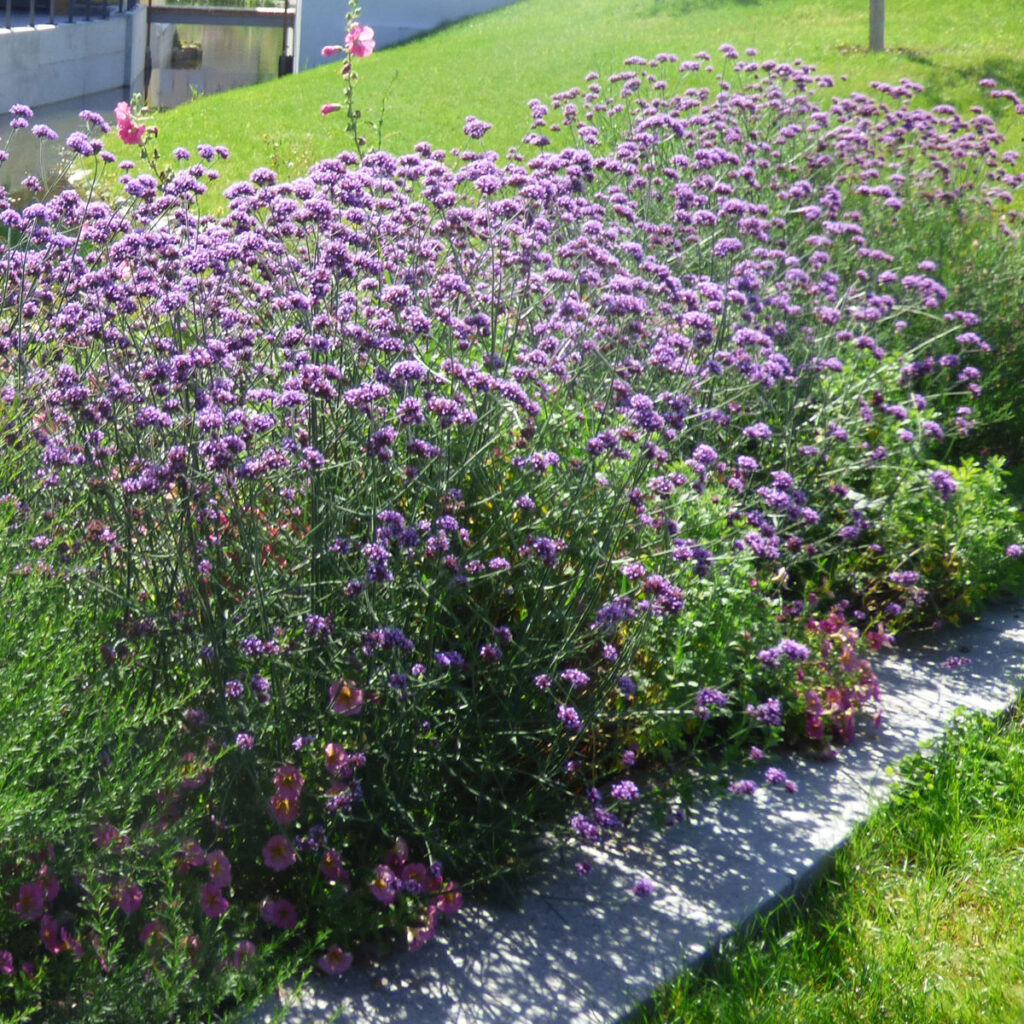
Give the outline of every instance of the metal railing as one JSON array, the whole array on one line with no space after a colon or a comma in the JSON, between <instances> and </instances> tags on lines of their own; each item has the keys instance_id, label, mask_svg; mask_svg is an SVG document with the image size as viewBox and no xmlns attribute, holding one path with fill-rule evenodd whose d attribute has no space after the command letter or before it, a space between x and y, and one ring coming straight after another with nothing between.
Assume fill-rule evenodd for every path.
<instances>
[{"instance_id":1,"label":"metal railing","mask_svg":"<svg viewBox=\"0 0 1024 1024\"><path fill-rule=\"evenodd\" d=\"M112 12L122 13L135 7L140 0L117 0L113 3L106 0L67 0L67 23L77 20L91 21L95 18L107 18ZM43 17L48 24L55 25L57 21L56 0L0 0L4 7L4 28L10 30L14 23L14 13L28 12L28 27L35 27L37 23L37 15ZM60 11L62 20L64 12Z\"/></svg>"}]
</instances>

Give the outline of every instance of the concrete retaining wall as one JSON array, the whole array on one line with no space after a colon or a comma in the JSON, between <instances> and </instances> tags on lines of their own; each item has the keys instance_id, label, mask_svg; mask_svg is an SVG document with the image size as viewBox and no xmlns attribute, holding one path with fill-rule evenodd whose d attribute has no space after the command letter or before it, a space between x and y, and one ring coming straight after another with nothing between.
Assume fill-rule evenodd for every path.
<instances>
[{"instance_id":1,"label":"concrete retaining wall","mask_svg":"<svg viewBox=\"0 0 1024 1024\"><path fill-rule=\"evenodd\" d=\"M126 99L133 93L142 91L145 54L145 8L140 6L129 12L112 14L108 19L18 27L0 33L0 110L6 110L12 103L19 102L35 107L45 107L112 90L122 90Z\"/></svg>"}]
</instances>

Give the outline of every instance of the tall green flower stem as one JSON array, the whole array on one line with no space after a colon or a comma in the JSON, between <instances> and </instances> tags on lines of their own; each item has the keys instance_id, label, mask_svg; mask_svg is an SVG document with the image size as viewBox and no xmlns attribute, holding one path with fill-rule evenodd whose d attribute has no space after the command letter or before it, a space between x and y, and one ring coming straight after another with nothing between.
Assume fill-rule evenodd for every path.
<instances>
[{"instance_id":1,"label":"tall green flower stem","mask_svg":"<svg viewBox=\"0 0 1024 1024\"><path fill-rule=\"evenodd\" d=\"M360 134L359 126L361 111L355 106L354 93L354 85L358 77L352 66L353 59L369 56L375 48L374 30L359 23L361 8L360 4L350 0L346 16L346 32L344 45L332 45L324 47L322 51L324 56L332 56L344 52L347 56L341 68L341 74L344 84L345 107L347 116L347 131L352 137L357 155L362 159L367 139ZM341 110L340 104L329 103L322 106L321 113L325 115Z\"/></svg>"}]
</instances>

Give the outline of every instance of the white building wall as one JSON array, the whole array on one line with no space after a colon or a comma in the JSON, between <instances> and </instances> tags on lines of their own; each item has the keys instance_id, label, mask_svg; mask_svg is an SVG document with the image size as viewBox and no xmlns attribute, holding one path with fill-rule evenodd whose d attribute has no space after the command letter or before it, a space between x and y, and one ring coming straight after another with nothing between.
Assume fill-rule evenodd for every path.
<instances>
[{"instance_id":1,"label":"white building wall","mask_svg":"<svg viewBox=\"0 0 1024 1024\"><path fill-rule=\"evenodd\" d=\"M361 23L373 27L378 47L394 45L451 22L507 5L516 0L362 0ZM344 35L346 6L344 0L299 0L296 14L294 67L297 72L328 62L321 54L323 45L342 44Z\"/></svg>"}]
</instances>

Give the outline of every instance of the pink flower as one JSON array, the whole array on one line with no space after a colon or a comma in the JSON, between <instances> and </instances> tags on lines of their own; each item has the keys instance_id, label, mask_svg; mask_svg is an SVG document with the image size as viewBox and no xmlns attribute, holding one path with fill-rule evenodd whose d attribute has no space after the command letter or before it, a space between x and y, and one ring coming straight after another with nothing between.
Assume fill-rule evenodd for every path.
<instances>
[{"instance_id":1,"label":"pink flower","mask_svg":"<svg viewBox=\"0 0 1024 1024\"><path fill-rule=\"evenodd\" d=\"M352 954L345 951L337 945L332 945L316 962L321 971L329 975L336 976L341 974L350 968L353 960Z\"/></svg>"},{"instance_id":2,"label":"pink flower","mask_svg":"<svg viewBox=\"0 0 1024 1024\"><path fill-rule=\"evenodd\" d=\"M436 908L432 906L428 909L426 922L417 929L407 929L407 939L410 952L415 952L424 946L436 933Z\"/></svg>"},{"instance_id":3,"label":"pink flower","mask_svg":"<svg viewBox=\"0 0 1024 1024\"><path fill-rule=\"evenodd\" d=\"M453 915L459 911L463 905L463 899L462 894L458 886L453 883L448 883L436 900L436 906L439 912L448 915Z\"/></svg>"},{"instance_id":4,"label":"pink flower","mask_svg":"<svg viewBox=\"0 0 1024 1024\"><path fill-rule=\"evenodd\" d=\"M114 901L120 910L126 915L130 915L137 911L141 905L143 898L143 892L139 884L123 879L115 885L113 892Z\"/></svg>"},{"instance_id":5,"label":"pink flower","mask_svg":"<svg viewBox=\"0 0 1024 1024\"><path fill-rule=\"evenodd\" d=\"M346 767L347 761L345 748L339 744L332 742L328 742L325 747L325 768L333 775L337 775Z\"/></svg>"},{"instance_id":6,"label":"pink flower","mask_svg":"<svg viewBox=\"0 0 1024 1024\"><path fill-rule=\"evenodd\" d=\"M255 943L250 940L242 940L229 957L229 961L234 967L239 967L248 959L252 958L256 954L257 950Z\"/></svg>"},{"instance_id":7,"label":"pink flower","mask_svg":"<svg viewBox=\"0 0 1024 1024\"><path fill-rule=\"evenodd\" d=\"M103 848L109 846L122 838L120 833L112 824L104 822L94 827L94 841L98 847Z\"/></svg>"},{"instance_id":8,"label":"pink flower","mask_svg":"<svg viewBox=\"0 0 1024 1024\"><path fill-rule=\"evenodd\" d=\"M45 898L51 902L55 899L60 890L60 885L58 880L49 864L44 864L40 869L40 881L44 888Z\"/></svg>"},{"instance_id":9,"label":"pink flower","mask_svg":"<svg viewBox=\"0 0 1024 1024\"><path fill-rule=\"evenodd\" d=\"M294 927L299 919L295 906L286 899L267 899L261 904L261 916L266 923L283 930L288 930Z\"/></svg>"},{"instance_id":10,"label":"pink flower","mask_svg":"<svg viewBox=\"0 0 1024 1024\"><path fill-rule=\"evenodd\" d=\"M231 866L229 860L224 852L218 849L214 849L206 856L206 862L209 867L210 873L209 878L210 884L222 888L230 886L232 882Z\"/></svg>"},{"instance_id":11,"label":"pink flower","mask_svg":"<svg viewBox=\"0 0 1024 1024\"><path fill-rule=\"evenodd\" d=\"M53 954L57 954L62 950L62 945L60 939L60 930L57 922L47 914L43 914L40 923L40 937L44 947L47 951Z\"/></svg>"},{"instance_id":12,"label":"pink flower","mask_svg":"<svg viewBox=\"0 0 1024 1024\"><path fill-rule=\"evenodd\" d=\"M11 974L14 970L14 962L12 953L3 949L0 953L0 974Z\"/></svg>"},{"instance_id":13,"label":"pink flower","mask_svg":"<svg viewBox=\"0 0 1024 1024\"><path fill-rule=\"evenodd\" d=\"M429 875L425 865L418 862L411 862L403 866L399 874L403 889L407 892L417 894L427 891L429 883Z\"/></svg>"},{"instance_id":14,"label":"pink flower","mask_svg":"<svg viewBox=\"0 0 1024 1024\"><path fill-rule=\"evenodd\" d=\"M223 916L229 908L229 904L223 895L221 888L210 881L200 890L200 906L207 917L214 919Z\"/></svg>"},{"instance_id":15,"label":"pink flower","mask_svg":"<svg viewBox=\"0 0 1024 1024\"><path fill-rule=\"evenodd\" d=\"M81 942L69 934L68 930L61 928L60 935L63 949L71 953L75 959L81 959L83 956L83 948Z\"/></svg>"},{"instance_id":16,"label":"pink flower","mask_svg":"<svg viewBox=\"0 0 1024 1024\"><path fill-rule=\"evenodd\" d=\"M394 902L400 887L400 882L396 875L386 865L378 865L373 878L369 884L372 893L377 900L386 906Z\"/></svg>"},{"instance_id":17,"label":"pink flower","mask_svg":"<svg viewBox=\"0 0 1024 1024\"><path fill-rule=\"evenodd\" d=\"M43 913L40 924L40 938L47 951L55 955L65 951L71 952L76 959L80 959L83 954L81 943L70 934L67 929L59 926L58 922L46 914Z\"/></svg>"},{"instance_id":18,"label":"pink flower","mask_svg":"<svg viewBox=\"0 0 1024 1024\"><path fill-rule=\"evenodd\" d=\"M330 686L329 695L331 699L330 710L335 713L351 716L359 715L363 704L363 691L355 688L346 680L339 680Z\"/></svg>"},{"instance_id":19,"label":"pink flower","mask_svg":"<svg viewBox=\"0 0 1024 1024\"><path fill-rule=\"evenodd\" d=\"M183 841L182 852L182 857L186 867L199 867L205 863L205 855L199 843L193 839L187 839Z\"/></svg>"},{"instance_id":20,"label":"pink flower","mask_svg":"<svg viewBox=\"0 0 1024 1024\"><path fill-rule=\"evenodd\" d=\"M323 47L321 52L323 57L333 57L345 51L345 47L341 45L327 45Z\"/></svg>"},{"instance_id":21,"label":"pink flower","mask_svg":"<svg viewBox=\"0 0 1024 1024\"><path fill-rule=\"evenodd\" d=\"M327 103L321 106L321 115L328 115L341 109L341 105L336 103Z\"/></svg>"},{"instance_id":22,"label":"pink flower","mask_svg":"<svg viewBox=\"0 0 1024 1024\"><path fill-rule=\"evenodd\" d=\"M280 793L275 793L268 800L271 814L275 821L281 824L287 824L295 820L298 815L299 807L298 800L290 798Z\"/></svg>"},{"instance_id":23,"label":"pink flower","mask_svg":"<svg viewBox=\"0 0 1024 1024\"><path fill-rule=\"evenodd\" d=\"M146 946L153 940L162 941L166 941L167 937L167 930L164 924L158 920L151 920L140 930L139 937L139 941L141 945Z\"/></svg>"},{"instance_id":24,"label":"pink flower","mask_svg":"<svg viewBox=\"0 0 1024 1024\"><path fill-rule=\"evenodd\" d=\"M265 865L273 871L278 872L291 867L296 861L295 853L288 839L282 835L275 835L270 838L265 845L262 852L262 858Z\"/></svg>"},{"instance_id":25,"label":"pink flower","mask_svg":"<svg viewBox=\"0 0 1024 1024\"><path fill-rule=\"evenodd\" d=\"M146 133L146 126L133 122L130 105L122 100L115 108L115 116L117 123L118 135L123 142L130 145L140 145Z\"/></svg>"},{"instance_id":26,"label":"pink flower","mask_svg":"<svg viewBox=\"0 0 1024 1024\"><path fill-rule=\"evenodd\" d=\"M362 58L368 56L373 52L375 47L374 30L367 26L362 26L354 22L345 38L345 48L352 57Z\"/></svg>"},{"instance_id":27,"label":"pink flower","mask_svg":"<svg viewBox=\"0 0 1024 1024\"><path fill-rule=\"evenodd\" d=\"M289 799L298 800L304 786L304 779L299 769L291 765L282 765L277 768L274 774L274 782L277 793Z\"/></svg>"},{"instance_id":28,"label":"pink flower","mask_svg":"<svg viewBox=\"0 0 1024 1024\"><path fill-rule=\"evenodd\" d=\"M323 854L320 871L329 882L342 882L346 888L351 888L351 879L348 871L343 867L340 853L334 849L328 849Z\"/></svg>"},{"instance_id":29,"label":"pink flower","mask_svg":"<svg viewBox=\"0 0 1024 1024\"><path fill-rule=\"evenodd\" d=\"M24 920L33 920L38 918L43 914L44 906L45 891L42 882L23 883L19 888L18 896L13 909Z\"/></svg>"}]
</instances>

